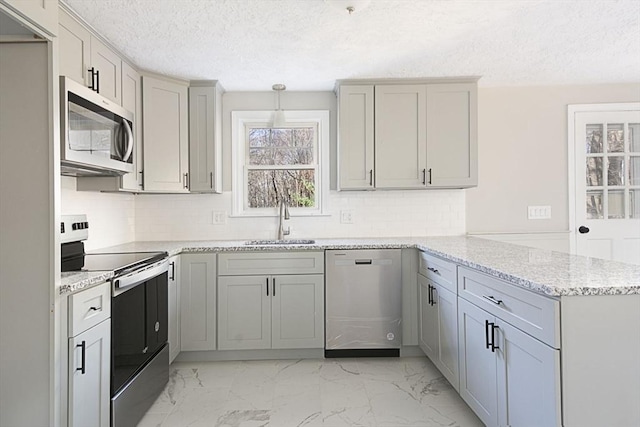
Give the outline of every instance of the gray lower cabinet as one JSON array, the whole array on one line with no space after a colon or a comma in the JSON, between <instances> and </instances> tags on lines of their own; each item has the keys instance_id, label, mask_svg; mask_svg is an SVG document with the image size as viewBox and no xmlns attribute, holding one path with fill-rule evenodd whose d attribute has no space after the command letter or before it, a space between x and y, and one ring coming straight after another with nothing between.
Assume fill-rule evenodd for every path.
<instances>
[{"instance_id":1,"label":"gray lower cabinet","mask_svg":"<svg viewBox=\"0 0 640 427\"><path fill-rule=\"evenodd\" d=\"M110 382L111 340L110 307L111 294L109 285L105 283L69 296L68 325L68 425L81 427L88 426L108 427L110 423Z\"/></svg>"},{"instance_id":2,"label":"gray lower cabinet","mask_svg":"<svg viewBox=\"0 0 640 427\"><path fill-rule=\"evenodd\" d=\"M458 337L457 295L430 279L418 274L419 294L419 346L438 368L457 391L459 387Z\"/></svg>"},{"instance_id":3,"label":"gray lower cabinet","mask_svg":"<svg viewBox=\"0 0 640 427\"><path fill-rule=\"evenodd\" d=\"M199 351L216 350L216 253L185 253L180 256L180 351Z\"/></svg>"},{"instance_id":4,"label":"gray lower cabinet","mask_svg":"<svg viewBox=\"0 0 640 427\"><path fill-rule=\"evenodd\" d=\"M218 300L218 349L223 350L290 349L324 348L324 252L262 252L260 253L228 253L219 255Z\"/></svg>"},{"instance_id":5,"label":"gray lower cabinet","mask_svg":"<svg viewBox=\"0 0 640 427\"><path fill-rule=\"evenodd\" d=\"M169 257L168 288L168 327L169 357L171 363L181 351L180 316L180 255Z\"/></svg>"},{"instance_id":6,"label":"gray lower cabinet","mask_svg":"<svg viewBox=\"0 0 640 427\"><path fill-rule=\"evenodd\" d=\"M226 276L219 277L218 340L220 350L260 349L281 349L324 348L324 275L314 275Z\"/></svg>"},{"instance_id":7,"label":"gray lower cabinet","mask_svg":"<svg viewBox=\"0 0 640 427\"><path fill-rule=\"evenodd\" d=\"M461 396L487 426L561 426L560 391L560 350L548 345L554 342L553 328L549 331L537 326L557 322L558 302L523 290L513 288L498 280L459 266L458 279L459 293L465 297L458 297L459 354L460 378L459 392ZM538 334L532 336L505 320L510 317L534 327ZM548 343L541 339L549 339Z\"/></svg>"}]
</instances>

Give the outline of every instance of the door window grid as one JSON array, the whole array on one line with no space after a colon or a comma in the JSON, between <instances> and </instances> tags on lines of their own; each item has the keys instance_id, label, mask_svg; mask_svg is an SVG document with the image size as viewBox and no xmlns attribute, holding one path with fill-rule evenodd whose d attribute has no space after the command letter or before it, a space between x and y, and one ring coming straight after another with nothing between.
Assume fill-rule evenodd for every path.
<instances>
[{"instance_id":1,"label":"door window grid","mask_svg":"<svg viewBox=\"0 0 640 427\"><path fill-rule=\"evenodd\" d=\"M586 125L586 183L587 187L586 208L587 219L611 219L640 218L640 123L599 123Z\"/></svg>"}]
</instances>

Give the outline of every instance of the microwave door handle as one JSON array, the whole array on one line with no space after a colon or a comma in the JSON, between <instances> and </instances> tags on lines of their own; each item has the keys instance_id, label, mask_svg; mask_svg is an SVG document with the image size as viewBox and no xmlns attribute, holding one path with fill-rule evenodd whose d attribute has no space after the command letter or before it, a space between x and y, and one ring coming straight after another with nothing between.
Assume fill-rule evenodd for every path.
<instances>
[{"instance_id":1,"label":"microwave door handle","mask_svg":"<svg viewBox=\"0 0 640 427\"><path fill-rule=\"evenodd\" d=\"M122 122L124 126L126 132L127 138L127 149L125 154L122 160L126 162L130 157L132 153L134 144L134 139L132 131L127 120L122 118Z\"/></svg>"}]
</instances>

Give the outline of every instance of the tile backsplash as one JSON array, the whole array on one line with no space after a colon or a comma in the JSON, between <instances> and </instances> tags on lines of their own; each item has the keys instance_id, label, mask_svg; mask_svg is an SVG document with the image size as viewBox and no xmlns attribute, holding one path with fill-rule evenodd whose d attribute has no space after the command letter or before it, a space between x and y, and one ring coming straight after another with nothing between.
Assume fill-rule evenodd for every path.
<instances>
[{"instance_id":1,"label":"tile backsplash","mask_svg":"<svg viewBox=\"0 0 640 427\"><path fill-rule=\"evenodd\" d=\"M465 234L465 190L438 190L434 191L337 192L330 192L326 209L327 215L314 217L293 217L285 223L292 228L288 238L386 237L397 236L456 235ZM193 194L187 195L137 195L135 201L135 239L140 241L151 240L192 240L273 239L277 236L278 217L230 217L232 198L231 191L218 195ZM350 211L352 224L341 223L341 211ZM224 224L213 224L214 212L223 212Z\"/></svg>"},{"instance_id":2,"label":"tile backsplash","mask_svg":"<svg viewBox=\"0 0 640 427\"><path fill-rule=\"evenodd\" d=\"M107 193L76 191L76 178L62 177L62 214L86 213L90 224L89 238L85 244L87 251L132 241L175 240L208 240L273 239L277 237L278 217L230 217L232 202L231 191L218 195L204 194L147 194ZM452 235L461 235L466 233L465 208L465 190L437 190L427 191L329 192L325 215L293 217L284 225L292 227L288 238L339 238ZM344 210L349 213L352 223L341 223L341 214ZM222 214L223 224L213 224L214 213Z\"/></svg>"},{"instance_id":3,"label":"tile backsplash","mask_svg":"<svg viewBox=\"0 0 640 427\"><path fill-rule=\"evenodd\" d=\"M89 237L85 244L85 249L90 250L129 242L135 240L135 195L123 193L104 193L84 191L76 191L76 178L61 176L61 214L86 214L89 224Z\"/></svg>"}]
</instances>

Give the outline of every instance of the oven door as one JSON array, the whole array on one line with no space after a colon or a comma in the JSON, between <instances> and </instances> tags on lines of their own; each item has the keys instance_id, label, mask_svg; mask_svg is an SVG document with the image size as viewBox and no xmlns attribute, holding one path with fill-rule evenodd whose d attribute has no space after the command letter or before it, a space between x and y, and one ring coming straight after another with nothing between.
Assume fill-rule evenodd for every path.
<instances>
[{"instance_id":1,"label":"oven door","mask_svg":"<svg viewBox=\"0 0 640 427\"><path fill-rule=\"evenodd\" d=\"M113 396L129 382L153 357L167 341L168 305L168 285L167 272L130 287L113 297L112 304L112 344L111 395Z\"/></svg>"}]
</instances>

